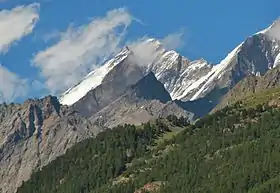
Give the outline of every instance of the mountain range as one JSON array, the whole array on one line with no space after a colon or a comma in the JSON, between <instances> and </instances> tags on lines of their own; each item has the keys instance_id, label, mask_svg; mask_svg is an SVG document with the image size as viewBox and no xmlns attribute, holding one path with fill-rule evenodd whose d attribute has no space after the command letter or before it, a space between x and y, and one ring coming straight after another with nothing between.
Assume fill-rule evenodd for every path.
<instances>
[{"instance_id":1,"label":"mountain range","mask_svg":"<svg viewBox=\"0 0 280 193\"><path fill-rule=\"evenodd\" d=\"M280 41L273 37L273 33L280 25L278 20L266 29L249 37L235 48L218 64L213 65L203 59L192 61L189 60L173 50L166 50L162 44L157 40L153 39L149 39L136 46L134 45L129 45L121 50L118 54L103 65L90 73L78 84L69 89L61 96L59 100L62 104L71 105L83 114L90 117L125 93L128 87L133 85L147 74L153 72L157 80L161 82L170 96L172 101L176 102L180 107L189 112L194 113L196 117L201 117L208 113L219 103L223 96L241 80L248 76L259 76L264 75L268 70L278 66L280 57ZM204 111L196 107L203 104Z\"/></svg>"},{"instance_id":2,"label":"mountain range","mask_svg":"<svg viewBox=\"0 0 280 193\"><path fill-rule=\"evenodd\" d=\"M28 180L33 173L40 170L58 157L66 153L69 148L88 138L93 138L102 131L119 125L132 124L139 126L151 120L159 118L165 118L172 114L185 119L192 123L197 119L234 103L242 98L270 88L279 88L280 41L273 37L275 30L279 28L280 22L276 21L268 28L249 37L241 43L218 64L212 64L203 59L191 61L173 50L167 50L161 42L155 39L149 39L140 43L128 45L108 61L88 74L84 79L63 93L59 98L50 96L40 99L31 99L21 104L0 104L0 192L7 193L15 192L22 182Z\"/></svg>"}]
</instances>

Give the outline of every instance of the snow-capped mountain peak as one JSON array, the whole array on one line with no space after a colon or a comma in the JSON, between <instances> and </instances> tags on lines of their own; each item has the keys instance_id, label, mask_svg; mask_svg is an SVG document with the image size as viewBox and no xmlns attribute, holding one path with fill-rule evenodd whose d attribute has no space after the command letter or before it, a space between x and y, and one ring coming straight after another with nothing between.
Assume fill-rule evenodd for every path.
<instances>
[{"instance_id":1,"label":"snow-capped mountain peak","mask_svg":"<svg viewBox=\"0 0 280 193\"><path fill-rule=\"evenodd\" d=\"M237 46L234 50L229 53L226 58L222 60L219 64L215 65L212 67L211 71L207 72L209 73L203 77L200 78L196 83L200 88L192 97L190 100L192 101L197 99L204 95L205 93L207 94L208 89L213 89L214 82L217 82L227 71L227 70L233 62L236 62L237 57L236 57L240 50L242 45L243 45L243 41L241 44ZM202 87L201 85L202 83Z\"/></svg>"},{"instance_id":2,"label":"snow-capped mountain peak","mask_svg":"<svg viewBox=\"0 0 280 193\"><path fill-rule=\"evenodd\" d=\"M78 100L84 96L91 90L95 88L101 84L104 78L114 67L120 63L126 58L127 58L130 53L130 50L126 47L125 47L113 58L107 61L105 64L89 73L83 80L73 87L69 89L64 93L62 95L59 100L61 104L67 105L71 105L78 101Z\"/></svg>"},{"instance_id":3,"label":"snow-capped mountain peak","mask_svg":"<svg viewBox=\"0 0 280 193\"><path fill-rule=\"evenodd\" d=\"M140 60L143 64L144 62L143 67L147 68L147 74L149 68L154 61L154 60L158 60L162 61L159 56L163 55L163 58L168 58L168 62L164 63L172 63L172 59L173 60L177 59L173 57L166 57L172 55L177 57L180 55L174 51L166 51L163 46L158 40L154 39L148 39L139 44L131 45L125 47L114 57L106 62L101 66L95 69L91 72L81 81L76 85L72 87L62 94L59 100L61 104L67 105L71 105L75 103L84 96L91 90L96 88L97 86L101 85L106 75L119 64L125 60L131 63L131 65L137 65ZM165 65L162 65L163 69L165 68ZM149 59L145 60L145 58L146 57ZM151 54L146 52L151 52Z\"/></svg>"},{"instance_id":4,"label":"snow-capped mountain peak","mask_svg":"<svg viewBox=\"0 0 280 193\"><path fill-rule=\"evenodd\" d=\"M158 80L163 84L173 100L192 101L205 97L214 90L220 90L225 88L229 89L246 76L250 74L257 75L262 75L269 69L280 64L280 43L277 39L270 38L272 32L280 26L280 21L278 20L266 29L251 36L242 42L235 48L222 60L218 64L213 65L202 59L191 61L173 50L166 50L161 42L155 39L149 39L139 44L131 44L125 48L113 58L100 67L91 72L87 77L77 85L71 88L63 94L59 101L63 104L72 105L85 95L91 90L100 85L108 73L124 60L130 65L139 65L146 70L146 73L152 71Z\"/></svg>"},{"instance_id":5,"label":"snow-capped mountain peak","mask_svg":"<svg viewBox=\"0 0 280 193\"><path fill-rule=\"evenodd\" d=\"M256 33L255 35L260 34L267 34L277 30L279 33L280 27L280 19L279 19L277 20L276 20L268 27Z\"/></svg>"}]
</instances>

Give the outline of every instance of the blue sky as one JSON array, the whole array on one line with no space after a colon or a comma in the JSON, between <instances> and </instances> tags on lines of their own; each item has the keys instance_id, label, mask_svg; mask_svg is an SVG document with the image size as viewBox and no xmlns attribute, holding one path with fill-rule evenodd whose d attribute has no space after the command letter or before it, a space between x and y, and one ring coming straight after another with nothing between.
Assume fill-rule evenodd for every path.
<instances>
[{"instance_id":1,"label":"blue sky","mask_svg":"<svg viewBox=\"0 0 280 193\"><path fill-rule=\"evenodd\" d=\"M267 27L280 16L280 1L274 0L241 0L229 1L213 0L209 1L205 0L188 1L184 0L146 0L136 1L120 0L116 1L110 0L43 0L39 1L23 0L2 0L0 4L0 31L0 36L4 33L11 34L16 30L17 23L13 19L14 15L10 14L11 24L2 26L6 29L1 29L1 22L4 22L1 12L13 13L16 7L23 6L18 14L23 20L15 20L23 25L25 20L27 26L32 24L32 30L27 33L26 26L23 26L24 35L15 34L16 41L10 38L7 48L1 51L0 60L1 68L9 75L4 75L0 79L0 101L21 101L30 97L39 97L46 94L58 94L70 85L76 82L94 66L89 64L83 66L84 70L79 75L75 74L68 75L61 79L63 74L54 75L48 71L47 67L63 70L68 60L58 61L63 53L58 56L52 53L52 57L50 61L47 55L52 47L62 41L66 34L70 35L72 40L77 38L77 29L85 30L97 17L105 23L104 19L114 19L106 16L107 11L126 8L116 13L119 20L108 32L104 32L106 37L104 45L99 54L96 47L87 44L88 50L81 51L83 61L72 57L71 63L77 68L77 62L97 62L113 53L118 48L127 42L135 41L144 36L154 37L161 39L171 34L180 34L180 40L185 44L175 49L191 60L203 58L212 63L218 63L231 50L247 37L260 30ZM71 50L81 49L82 45L76 48L77 42L71 44ZM111 45L107 37L113 38L113 42L119 45ZM55 52L60 52L63 46L55 47ZM71 82L66 82L71 75L75 77ZM98 43L94 38L90 40L92 44ZM87 31L93 34L96 30L93 23L93 31ZM104 53L109 47L111 52ZM126 34L116 34L116 28L118 33L123 32ZM87 56L93 52L94 57ZM54 76L61 76L55 81L50 81L58 78ZM2 44L7 41L3 39ZM13 78L9 78L12 73ZM20 84L24 82L24 87ZM32 8L28 7L32 4ZM41 53L40 57L36 57Z\"/></svg>"}]
</instances>

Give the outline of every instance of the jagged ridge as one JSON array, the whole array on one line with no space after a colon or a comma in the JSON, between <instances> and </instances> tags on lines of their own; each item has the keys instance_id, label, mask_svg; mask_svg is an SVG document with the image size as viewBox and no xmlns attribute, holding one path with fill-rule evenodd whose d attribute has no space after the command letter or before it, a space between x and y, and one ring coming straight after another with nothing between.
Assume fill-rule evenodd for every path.
<instances>
[{"instance_id":1,"label":"jagged ridge","mask_svg":"<svg viewBox=\"0 0 280 193\"><path fill-rule=\"evenodd\" d=\"M91 123L76 112L72 107L62 106L56 97L48 96L42 99L33 99L28 100L22 104L4 104L0 105L0 129L1 127L0 137L0 193L10 193L15 191L17 187L21 185L22 181L28 180L32 172L47 164L58 156L64 154L69 147L86 138L95 136L101 129Z\"/></svg>"}]
</instances>

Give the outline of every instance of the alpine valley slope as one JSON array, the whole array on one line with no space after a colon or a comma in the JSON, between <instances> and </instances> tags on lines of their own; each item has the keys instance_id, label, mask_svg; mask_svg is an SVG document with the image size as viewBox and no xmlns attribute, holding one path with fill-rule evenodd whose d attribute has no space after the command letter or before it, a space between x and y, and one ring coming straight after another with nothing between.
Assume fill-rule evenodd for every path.
<instances>
[{"instance_id":1,"label":"alpine valley slope","mask_svg":"<svg viewBox=\"0 0 280 193\"><path fill-rule=\"evenodd\" d=\"M190 125L173 117L169 119L160 119L137 127L128 125L106 130L95 138L83 141L72 148L64 155L54 161L40 171L33 174L30 180L25 183L18 189L17 193L97 193L184 193L188 192L197 193L205 192L210 193L226 193L230 192L239 193L279 193L280 181L280 158L279 154L280 142L280 109L267 106L262 106L250 109L244 108L242 104L237 103L213 114L209 115Z\"/></svg>"},{"instance_id":2,"label":"alpine valley slope","mask_svg":"<svg viewBox=\"0 0 280 193\"><path fill-rule=\"evenodd\" d=\"M268 70L277 66L280 59L280 41L273 38L272 34L280 28L280 21L278 20L266 29L249 37L228 54L227 57L218 64L213 65L203 59L191 61L172 50L166 50L158 40L152 39L147 40L141 43L136 49L134 45L125 47L121 52L101 66L90 73L78 84L66 91L60 98L61 103L67 105L71 105L83 114L90 117L95 114L125 93L128 88L133 85L149 72L152 71L157 79L162 83L171 96L172 100L176 100L178 104L184 103L183 108L195 113L197 115L202 116L211 111L220 101L223 96L235 85L241 80L249 75L257 76L265 74ZM202 113L197 106L201 105L208 110ZM143 56L143 50L151 53L145 53ZM154 57L145 58L146 55Z\"/></svg>"}]
</instances>

